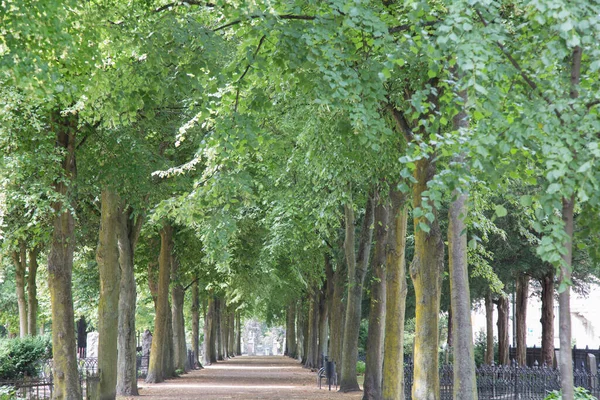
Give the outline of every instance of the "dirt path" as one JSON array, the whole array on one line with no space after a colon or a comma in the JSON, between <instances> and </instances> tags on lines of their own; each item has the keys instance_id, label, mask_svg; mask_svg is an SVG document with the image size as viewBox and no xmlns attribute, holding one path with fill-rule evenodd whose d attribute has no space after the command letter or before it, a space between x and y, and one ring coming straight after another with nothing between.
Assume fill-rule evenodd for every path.
<instances>
[{"instance_id":1,"label":"dirt path","mask_svg":"<svg viewBox=\"0 0 600 400\"><path fill-rule=\"evenodd\" d=\"M362 392L347 394L335 392L333 387L331 393L324 387L320 391L316 385L316 373L303 368L298 362L282 356L241 356L210 366L198 371L193 371L178 378L159 384L147 384L142 381L139 382L141 397L146 400L155 399L175 399L180 400L203 399L336 399L342 400L361 398Z\"/></svg>"}]
</instances>

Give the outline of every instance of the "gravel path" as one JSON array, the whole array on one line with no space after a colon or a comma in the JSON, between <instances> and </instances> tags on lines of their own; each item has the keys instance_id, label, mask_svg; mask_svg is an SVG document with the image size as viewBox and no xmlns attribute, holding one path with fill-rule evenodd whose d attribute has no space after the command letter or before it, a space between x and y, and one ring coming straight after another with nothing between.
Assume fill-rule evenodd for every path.
<instances>
[{"instance_id":1,"label":"gravel path","mask_svg":"<svg viewBox=\"0 0 600 400\"><path fill-rule=\"evenodd\" d=\"M194 371L163 383L157 384L149 384L139 381L140 395L144 400L175 399L179 400L198 399L336 399L342 400L349 399L361 399L362 392L343 394L333 390L329 392L324 386L320 391L316 385L316 373L303 368L299 362L283 356L241 356L209 366L202 370Z\"/></svg>"}]
</instances>

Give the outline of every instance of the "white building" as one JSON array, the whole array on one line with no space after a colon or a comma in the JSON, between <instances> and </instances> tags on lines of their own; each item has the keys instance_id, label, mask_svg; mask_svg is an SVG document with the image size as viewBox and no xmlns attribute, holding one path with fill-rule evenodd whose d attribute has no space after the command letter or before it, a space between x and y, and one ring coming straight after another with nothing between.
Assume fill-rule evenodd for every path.
<instances>
[{"instance_id":1,"label":"white building","mask_svg":"<svg viewBox=\"0 0 600 400\"><path fill-rule=\"evenodd\" d=\"M600 286L591 284L588 296L584 296L571 292L571 307L572 343L579 348L600 348ZM541 323L541 299L534 289L530 285L530 296L528 300L527 319L527 347L541 347L542 328ZM474 336L481 331L485 332L486 328L485 311L483 300L475 308L472 314ZM516 333L513 322L514 311L513 300L511 296L509 308L509 328L511 345L516 346ZM558 314L558 300L555 298L554 309L554 339L555 347L559 349ZM497 337L497 311L494 305L494 336Z\"/></svg>"}]
</instances>

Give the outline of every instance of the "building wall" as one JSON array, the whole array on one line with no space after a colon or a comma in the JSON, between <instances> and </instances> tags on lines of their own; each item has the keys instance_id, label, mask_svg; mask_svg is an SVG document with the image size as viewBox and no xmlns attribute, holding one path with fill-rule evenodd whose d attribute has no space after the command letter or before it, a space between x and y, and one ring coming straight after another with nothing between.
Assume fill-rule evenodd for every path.
<instances>
[{"instance_id":1,"label":"building wall","mask_svg":"<svg viewBox=\"0 0 600 400\"><path fill-rule=\"evenodd\" d=\"M583 296L572 292L571 305L572 341L579 349L588 346L592 348L600 348L600 286L591 284L588 296ZM541 302L538 289L530 285L530 296L528 301L527 320L527 347L540 347L542 330L541 325ZM481 330L485 333L485 309L483 301L476 304L472 313L473 329L475 338ZM513 322L513 300L511 296L510 301L509 333L511 331L511 345L515 345ZM554 324L555 336L555 347L559 348L558 317L558 301L555 301L555 320ZM494 336L497 337L497 312L494 306Z\"/></svg>"}]
</instances>

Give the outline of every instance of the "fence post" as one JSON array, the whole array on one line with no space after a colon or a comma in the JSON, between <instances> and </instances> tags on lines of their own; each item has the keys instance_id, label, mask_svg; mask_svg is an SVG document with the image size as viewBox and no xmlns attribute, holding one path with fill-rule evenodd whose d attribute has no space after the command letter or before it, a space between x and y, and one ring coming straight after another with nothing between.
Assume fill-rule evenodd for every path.
<instances>
[{"instance_id":1,"label":"fence post","mask_svg":"<svg viewBox=\"0 0 600 400\"><path fill-rule=\"evenodd\" d=\"M588 362L590 374L590 388L593 395L596 396L598 395L598 384L597 365L596 358L594 354L590 353L588 353Z\"/></svg>"},{"instance_id":2,"label":"fence post","mask_svg":"<svg viewBox=\"0 0 600 400\"><path fill-rule=\"evenodd\" d=\"M517 400L519 399L518 380L519 380L518 373L519 375L519 368L518 364L514 358L512 361L512 368L514 372L514 399Z\"/></svg>"}]
</instances>

